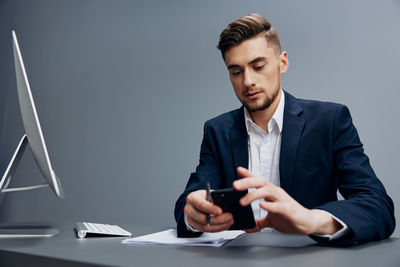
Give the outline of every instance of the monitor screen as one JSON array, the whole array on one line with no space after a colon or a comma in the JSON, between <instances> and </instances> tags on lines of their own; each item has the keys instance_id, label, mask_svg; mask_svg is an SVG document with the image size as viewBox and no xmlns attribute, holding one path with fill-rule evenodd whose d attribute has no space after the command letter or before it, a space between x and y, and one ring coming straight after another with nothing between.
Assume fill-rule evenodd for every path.
<instances>
[{"instance_id":1,"label":"monitor screen","mask_svg":"<svg viewBox=\"0 0 400 267\"><path fill-rule=\"evenodd\" d=\"M31 91L26 71L24 65L16 34L14 31L12 31L14 59L19 103L23 123L27 138L35 160L43 176L56 195L61 198L63 198L63 191L59 180L53 169L47 149L45 141L40 124L39 119Z\"/></svg>"}]
</instances>

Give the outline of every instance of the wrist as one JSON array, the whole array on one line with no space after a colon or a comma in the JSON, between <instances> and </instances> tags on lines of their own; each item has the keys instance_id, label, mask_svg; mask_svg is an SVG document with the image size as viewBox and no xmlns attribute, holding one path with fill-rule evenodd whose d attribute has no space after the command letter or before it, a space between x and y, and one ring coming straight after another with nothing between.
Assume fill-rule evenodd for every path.
<instances>
[{"instance_id":1,"label":"wrist","mask_svg":"<svg viewBox=\"0 0 400 267\"><path fill-rule=\"evenodd\" d=\"M323 210L313 209L314 210L309 210L313 213L314 229L313 234L322 235L332 235L334 234L342 228L342 225L338 222L327 212Z\"/></svg>"}]
</instances>

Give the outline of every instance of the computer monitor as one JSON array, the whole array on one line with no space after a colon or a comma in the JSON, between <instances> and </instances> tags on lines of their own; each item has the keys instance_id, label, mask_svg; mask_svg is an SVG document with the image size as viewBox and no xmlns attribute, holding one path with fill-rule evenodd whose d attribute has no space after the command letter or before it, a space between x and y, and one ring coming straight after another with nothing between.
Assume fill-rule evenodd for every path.
<instances>
[{"instance_id":1,"label":"computer monitor","mask_svg":"<svg viewBox=\"0 0 400 267\"><path fill-rule=\"evenodd\" d=\"M18 96L20 109L23 123L26 134L23 135L0 182L0 195L9 192L28 190L49 186L58 198L64 198L64 194L59 180L52 167L49 155L41 128L38 116L23 61L16 34L13 30L12 32L13 48L15 68ZM14 174L25 150L29 143L33 156L46 182L44 184L17 188L10 188L8 187L12 177ZM50 236L58 233L58 229L44 229L41 227L37 229L26 229L27 231L19 229L15 232L16 237L21 234L25 236ZM0 237L6 235L13 236L12 229L8 229L4 233L4 229L0 229Z\"/></svg>"}]
</instances>

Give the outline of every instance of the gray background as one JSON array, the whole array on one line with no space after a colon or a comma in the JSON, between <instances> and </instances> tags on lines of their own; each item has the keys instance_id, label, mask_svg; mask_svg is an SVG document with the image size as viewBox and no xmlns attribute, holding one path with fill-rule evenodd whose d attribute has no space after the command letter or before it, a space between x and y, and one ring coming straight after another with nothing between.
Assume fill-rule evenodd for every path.
<instances>
[{"instance_id":1,"label":"gray background","mask_svg":"<svg viewBox=\"0 0 400 267\"><path fill-rule=\"evenodd\" d=\"M129 223L168 227L174 225L173 212L175 200L184 188L188 177L197 164L204 120L239 106L230 84L226 70L216 46L220 31L232 20L252 12L257 12L268 18L279 31L283 48L289 52L290 68L283 78L283 87L298 97L338 102L348 105L374 169L385 185L396 206L400 203L400 184L398 176L399 127L397 102L399 97L400 27L400 1L156 1L65 1L43 0L29 1L1 0L0 8L0 174L4 170L23 132L18 105L11 42L11 29L16 30L51 158L64 187L67 199L59 201L49 189L7 194L3 199L0 209L0 222L47 220L85 220L109 223ZM13 182L13 186L40 183L42 179L30 152L25 154Z\"/></svg>"}]
</instances>

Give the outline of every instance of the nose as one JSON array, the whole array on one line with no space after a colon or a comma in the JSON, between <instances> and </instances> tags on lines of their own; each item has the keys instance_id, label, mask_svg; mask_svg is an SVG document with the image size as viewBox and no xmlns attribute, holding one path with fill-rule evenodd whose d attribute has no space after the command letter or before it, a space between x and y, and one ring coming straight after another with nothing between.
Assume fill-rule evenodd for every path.
<instances>
[{"instance_id":1,"label":"nose","mask_svg":"<svg viewBox=\"0 0 400 267\"><path fill-rule=\"evenodd\" d=\"M252 73L250 72L252 71L246 70L244 72L244 83L245 87L249 88L254 86L256 85L255 80Z\"/></svg>"}]
</instances>

